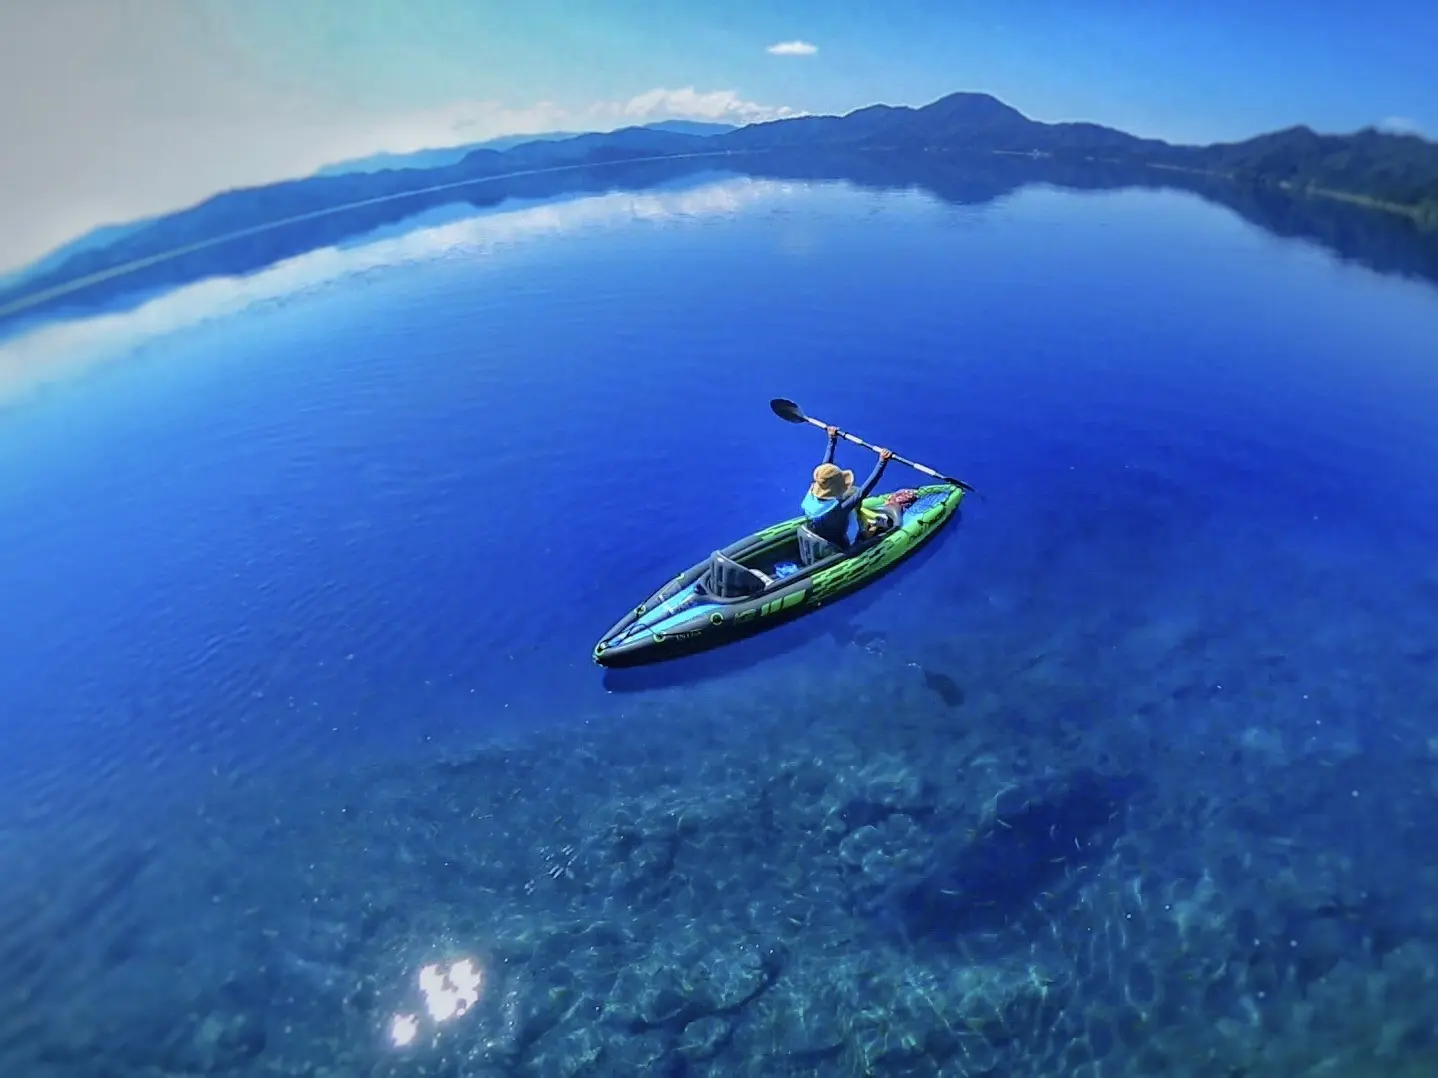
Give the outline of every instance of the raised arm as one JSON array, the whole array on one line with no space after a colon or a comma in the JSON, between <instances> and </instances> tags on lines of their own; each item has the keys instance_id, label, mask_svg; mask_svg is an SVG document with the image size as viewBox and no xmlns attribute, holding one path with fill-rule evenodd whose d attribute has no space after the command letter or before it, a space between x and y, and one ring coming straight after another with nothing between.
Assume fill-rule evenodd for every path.
<instances>
[{"instance_id":1,"label":"raised arm","mask_svg":"<svg viewBox=\"0 0 1438 1078\"><path fill-rule=\"evenodd\" d=\"M882 475L892 454L886 449L878 449L878 462L863 484L853 490L841 503L842 509L846 511L854 509L864 498L868 497Z\"/></svg>"},{"instance_id":2,"label":"raised arm","mask_svg":"<svg viewBox=\"0 0 1438 1078\"><path fill-rule=\"evenodd\" d=\"M827 451L821 463L832 463L835 455L838 438L838 432L837 427L831 425L826 428L828 438Z\"/></svg>"}]
</instances>

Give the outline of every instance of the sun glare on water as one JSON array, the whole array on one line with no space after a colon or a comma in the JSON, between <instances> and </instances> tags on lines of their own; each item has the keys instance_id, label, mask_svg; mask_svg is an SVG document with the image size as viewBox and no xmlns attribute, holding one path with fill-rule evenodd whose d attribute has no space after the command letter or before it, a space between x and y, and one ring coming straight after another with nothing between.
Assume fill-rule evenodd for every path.
<instances>
[{"instance_id":1,"label":"sun glare on water","mask_svg":"<svg viewBox=\"0 0 1438 1078\"><path fill-rule=\"evenodd\" d=\"M479 999L483 981L483 973L471 959L464 959L454 963L446 972L437 964L426 965L419 972L419 984L429 1018L438 1025L469 1011ZM420 1031L420 1018L413 1014L398 1014L393 1017L390 1028L390 1039L396 1047L404 1047L414 1042Z\"/></svg>"},{"instance_id":2,"label":"sun glare on water","mask_svg":"<svg viewBox=\"0 0 1438 1078\"><path fill-rule=\"evenodd\" d=\"M412 1015L395 1015L391 1027L391 1039L396 1046L403 1047L412 1043L417 1036L419 1027L418 1019Z\"/></svg>"}]
</instances>

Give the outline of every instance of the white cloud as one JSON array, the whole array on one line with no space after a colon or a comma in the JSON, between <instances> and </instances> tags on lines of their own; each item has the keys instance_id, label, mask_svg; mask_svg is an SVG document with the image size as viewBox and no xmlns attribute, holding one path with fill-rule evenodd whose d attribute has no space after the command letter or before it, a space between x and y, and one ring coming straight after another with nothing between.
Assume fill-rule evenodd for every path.
<instances>
[{"instance_id":1,"label":"white cloud","mask_svg":"<svg viewBox=\"0 0 1438 1078\"><path fill-rule=\"evenodd\" d=\"M356 125L345 139L357 149L341 158L328 157L318 165L380 152L401 153L451 147L507 135L563 130L604 131L667 119L689 119L744 124L800 115L788 106L770 106L742 99L734 90L698 91L692 86L678 89L655 88L623 101L602 101L580 109L568 109L547 101L516 108L494 101L457 102L437 108L377 117Z\"/></svg>"},{"instance_id":2,"label":"white cloud","mask_svg":"<svg viewBox=\"0 0 1438 1078\"><path fill-rule=\"evenodd\" d=\"M460 220L340 247L326 247L290 258L248 276L209 279L182 286L128 311L44 324L0 344L0 405L10 405L30 392L101 362L122 359L141 344L217 319L236 316L257 305L284 302L341 282L392 267L452 256L485 257L546 235L561 235L584 229L621 226L632 221L663 221L730 214L758 200L785 196L794 189L787 183L740 178L680 190L607 194L510 210L473 214Z\"/></svg>"},{"instance_id":3,"label":"white cloud","mask_svg":"<svg viewBox=\"0 0 1438 1078\"><path fill-rule=\"evenodd\" d=\"M7 197L0 201L0 273L23 267L54 248L101 225L131 221L180 209L222 190L309 175L324 165L381 152L404 153L422 149L451 147L505 135L562 130L604 131L665 119L690 119L742 124L801 115L794 109L748 101L732 90L701 91L688 87L676 89L656 88L624 101L603 102L572 110L544 100L521 108L494 101L458 102L431 109L372 116L328 116L294 107L175 123L171 117L142 114L124 121L125 136L110 134L91 141L78 134L57 154L48 135L47 152L21 154L7 164ZM184 147L183 167L156 167L173 158L179 145Z\"/></svg>"},{"instance_id":4,"label":"white cloud","mask_svg":"<svg viewBox=\"0 0 1438 1078\"><path fill-rule=\"evenodd\" d=\"M746 100L733 90L655 89L630 98L588 104L467 100L423 109L383 113L353 105L344 95L326 97L255 64L216 20L217 8L207 4L157 4L150 0L49 0L0 6L0 100L31 102L33 107L0 110L0 147L4 148L4 198L0 198L0 274L19 268L100 225L127 222L172 211L225 189L308 175L324 165L377 153L446 147L508 134L580 129L601 130L666 118L721 119L735 124L792 115L792 110Z\"/></svg>"},{"instance_id":5,"label":"white cloud","mask_svg":"<svg viewBox=\"0 0 1438 1078\"><path fill-rule=\"evenodd\" d=\"M1390 116L1380 121L1377 126L1381 130L1397 134L1422 134L1420 127L1416 121L1410 118L1401 116Z\"/></svg>"},{"instance_id":6,"label":"white cloud","mask_svg":"<svg viewBox=\"0 0 1438 1078\"><path fill-rule=\"evenodd\" d=\"M683 118L742 124L792 117L800 114L789 106L768 106L744 100L731 90L698 92L692 86L681 89L656 89L636 96L620 107L627 122L650 122L666 118ZM614 105L601 105L594 108L599 115L607 115Z\"/></svg>"},{"instance_id":7,"label":"white cloud","mask_svg":"<svg viewBox=\"0 0 1438 1078\"><path fill-rule=\"evenodd\" d=\"M801 40L790 41L777 43L768 47L767 52L773 55L782 56L805 56L817 54L818 49L816 45Z\"/></svg>"}]
</instances>

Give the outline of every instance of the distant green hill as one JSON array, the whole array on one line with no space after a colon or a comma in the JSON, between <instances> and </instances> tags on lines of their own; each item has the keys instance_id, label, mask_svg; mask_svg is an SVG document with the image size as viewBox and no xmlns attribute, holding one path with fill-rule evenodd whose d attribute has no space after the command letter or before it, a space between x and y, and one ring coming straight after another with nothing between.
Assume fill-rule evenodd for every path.
<instances>
[{"instance_id":1,"label":"distant green hill","mask_svg":"<svg viewBox=\"0 0 1438 1078\"><path fill-rule=\"evenodd\" d=\"M327 165L316 171L313 176L335 176L358 172L374 172L389 169L424 169L448 166L462 160L468 153L478 150L504 151L525 143L538 142L554 142L579 137L583 132L564 131L533 134L514 134L458 146L420 150L407 153L380 153ZM681 120L667 120L643 125L643 129L706 137L736 130L734 125L717 123Z\"/></svg>"},{"instance_id":2,"label":"distant green hill","mask_svg":"<svg viewBox=\"0 0 1438 1078\"><path fill-rule=\"evenodd\" d=\"M1302 126L1239 142L1183 147L1091 123L1039 123L987 94L955 93L919 108L874 105L842 116L806 116L749 125L715 133L682 121L502 145L446 151L444 163L415 168L416 155L405 155L402 166L349 171L221 192L199 204L63 248L0 284L0 314L28 307L50 295L163 259L225 243L249 242L275 224L304 221L354 208L452 190L506 176L526 176L628 161L783 153L788 156L839 152L893 162L927 160L946 155L1019 155L1066 164L1117 166L1207 178L1243 187L1324 196L1403 215L1424 227L1438 228L1438 144L1418 136L1366 129L1348 135L1322 135Z\"/></svg>"},{"instance_id":3,"label":"distant green hill","mask_svg":"<svg viewBox=\"0 0 1438 1078\"><path fill-rule=\"evenodd\" d=\"M1189 165L1245 182L1266 184L1357 201L1413 216L1426 227L1438 228L1438 143L1410 134L1388 133L1369 128L1348 135L1325 135L1300 126L1235 143L1213 145L1180 152L1178 159Z\"/></svg>"},{"instance_id":4,"label":"distant green hill","mask_svg":"<svg viewBox=\"0 0 1438 1078\"><path fill-rule=\"evenodd\" d=\"M942 152L955 150L1024 153L1192 169L1250 183L1260 183L1356 200L1411 215L1430 226L1438 226L1438 143L1410 134L1387 133L1369 127L1353 134L1319 134L1307 127L1297 127L1238 142L1196 146L1176 145L1089 123L1048 124L1035 121L989 95L957 93L920 108L873 106L839 117L803 117L744 127L714 142L716 146L775 149L821 144L897 152Z\"/></svg>"}]
</instances>

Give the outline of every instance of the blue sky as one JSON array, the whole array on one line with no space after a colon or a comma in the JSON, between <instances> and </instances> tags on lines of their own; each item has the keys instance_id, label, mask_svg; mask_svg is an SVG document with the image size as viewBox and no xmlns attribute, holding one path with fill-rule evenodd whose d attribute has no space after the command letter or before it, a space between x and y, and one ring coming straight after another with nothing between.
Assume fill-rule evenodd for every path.
<instances>
[{"instance_id":1,"label":"blue sky","mask_svg":"<svg viewBox=\"0 0 1438 1078\"><path fill-rule=\"evenodd\" d=\"M1338 131L1386 121L1438 132L1438 4L1429 0L1209 2L924 0L736 3L730 0L253 0L47 0L0 10L0 92L27 105L0 117L7 158L6 198L0 201L0 273L98 225L163 212L227 187L307 174L325 163L384 150L401 151L519 132L607 128L675 116L745 121L801 112L842 112L876 102L919 105L955 90L987 90L1039 120L1085 119L1179 142L1233 139L1297 123ZM768 47L793 40L813 44L804 54L774 55Z\"/></svg>"},{"instance_id":2,"label":"blue sky","mask_svg":"<svg viewBox=\"0 0 1438 1078\"><path fill-rule=\"evenodd\" d=\"M1372 3L1211 0L1187 5L1089 0L1081 4L1016 0L861 0L742 4L710 0L658 3L643 0L471 2L463 0L355 0L344 5L247 0L234 30L277 71L300 75L378 108L403 103L417 108L450 99L504 99L517 105L543 97L576 108L597 100L626 99L652 87L731 88L745 99L819 112L840 112L876 102L919 104L957 89L987 89L1038 119L1091 119L1146 135L1189 141L1237 138L1299 122L1344 131L1392 117L1438 122L1438 5L1417 0ZM790 39L815 44L811 55L771 56L764 47Z\"/></svg>"}]
</instances>

